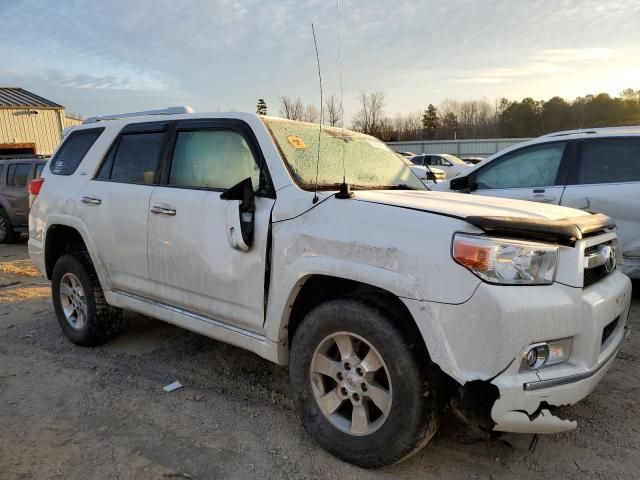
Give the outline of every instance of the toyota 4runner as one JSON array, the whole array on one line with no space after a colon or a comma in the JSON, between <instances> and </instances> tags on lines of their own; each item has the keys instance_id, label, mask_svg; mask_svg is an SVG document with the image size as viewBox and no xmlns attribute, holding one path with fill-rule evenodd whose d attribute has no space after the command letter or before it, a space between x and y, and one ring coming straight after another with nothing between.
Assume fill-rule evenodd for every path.
<instances>
[{"instance_id":1,"label":"toyota 4runner","mask_svg":"<svg viewBox=\"0 0 640 480\"><path fill-rule=\"evenodd\" d=\"M251 351L280 365L288 365L294 399L303 421L317 442L336 456L361 466L374 467L398 462L426 445L435 433L445 404L487 431L549 433L574 429L576 423L553 414L557 407L575 403L590 393L611 366L624 338L631 293L630 279L615 269L620 253L613 223L607 216L562 207L507 199L432 192L380 140L352 131L242 113L195 114L181 108L93 118L70 130L30 192L36 196L30 214L29 255L52 282L52 299L62 331L75 344L92 347L117 335L123 309L139 312Z\"/></svg>"}]
</instances>

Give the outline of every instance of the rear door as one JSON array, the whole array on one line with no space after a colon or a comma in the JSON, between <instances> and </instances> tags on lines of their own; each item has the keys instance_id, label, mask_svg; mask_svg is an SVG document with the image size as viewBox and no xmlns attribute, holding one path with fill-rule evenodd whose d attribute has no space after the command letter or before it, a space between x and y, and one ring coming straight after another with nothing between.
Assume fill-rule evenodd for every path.
<instances>
[{"instance_id":1,"label":"rear door","mask_svg":"<svg viewBox=\"0 0 640 480\"><path fill-rule=\"evenodd\" d=\"M640 138L620 137L584 140L579 144L576 164L569 175L568 184L562 197L561 205L604 213L613 218L617 226L617 233L623 252L623 262L636 271L635 276L640 276Z\"/></svg>"},{"instance_id":2,"label":"rear door","mask_svg":"<svg viewBox=\"0 0 640 480\"><path fill-rule=\"evenodd\" d=\"M491 161L472 173L472 194L519 199L559 205L566 181L568 163L572 157L574 149L573 144L561 141L528 146L506 154Z\"/></svg>"},{"instance_id":3,"label":"rear door","mask_svg":"<svg viewBox=\"0 0 640 480\"><path fill-rule=\"evenodd\" d=\"M149 296L147 249L147 225L149 210L149 200L159 174L160 159L164 151L169 122L134 123L124 127L109 149L95 177L87 182L80 196L79 209L80 215L88 227L97 253L106 269L112 288L144 296Z\"/></svg>"},{"instance_id":4,"label":"rear door","mask_svg":"<svg viewBox=\"0 0 640 480\"><path fill-rule=\"evenodd\" d=\"M15 226L22 225L26 225L28 220L28 197L27 184L33 173L33 164L26 162L11 163L7 167L7 174L4 194L8 202L10 209L10 219Z\"/></svg>"},{"instance_id":5,"label":"rear door","mask_svg":"<svg viewBox=\"0 0 640 480\"><path fill-rule=\"evenodd\" d=\"M151 195L149 225L149 271L153 298L163 303L205 316L254 330L260 330L264 323L265 277L270 218L275 195L264 193L267 189L261 180L260 168L266 168L260 148L250 129L242 122L231 120L190 120L179 122L163 173L162 184L156 187ZM235 248L229 241L230 220L239 217L238 205L220 198L221 193L246 178L251 178L256 194L254 240L253 245L246 251Z\"/></svg>"}]
</instances>

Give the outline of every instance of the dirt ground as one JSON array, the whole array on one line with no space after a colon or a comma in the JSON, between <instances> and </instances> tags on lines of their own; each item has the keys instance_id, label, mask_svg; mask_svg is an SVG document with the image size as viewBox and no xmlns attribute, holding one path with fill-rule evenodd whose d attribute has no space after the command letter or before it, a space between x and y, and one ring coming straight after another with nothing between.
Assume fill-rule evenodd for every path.
<instances>
[{"instance_id":1,"label":"dirt ground","mask_svg":"<svg viewBox=\"0 0 640 480\"><path fill-rule=\"evenodd\" d=\"M364 470L337 460L319 448L305 431L291 405L285 370L244 351L155 320L128 313L123 334L117 339L93 350L74 346L61 335L50 300L48 283L39 276L27 259L26 244L0 245L0 479L82 479L235 478L346 479L392 478L423 479L515 478L528 479L637 478L640 467L640 336L631 334L608 376L586 400L566 410L580 425L575 432L540 437L532 452L529 448L532 436L510 436L507 440L479 438L450 416L429 446L403 464L379 470ZM640 297L636 292L629 323L637 329L640 322ZM167 394L161 388L178 379L186 387Z\"/></svg>"}]
</instances>

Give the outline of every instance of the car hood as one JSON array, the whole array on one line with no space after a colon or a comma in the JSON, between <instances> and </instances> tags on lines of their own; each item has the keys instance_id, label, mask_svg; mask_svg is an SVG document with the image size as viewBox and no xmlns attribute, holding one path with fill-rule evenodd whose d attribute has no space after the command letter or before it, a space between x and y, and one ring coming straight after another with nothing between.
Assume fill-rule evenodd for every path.
<instances>
[{"instance_id":1,"label":"car hood","mask_svg":"<svg viewBox=\"0 0 640 480\"><path fill-rule=\"evenodd\" d=\"M606 215L590 213L570 208L532 202L492 197L480 197L455 193L424 191L388 191L364 191L356 193L356 200L428 212L460 219L485 231L492 234L554 242L567 245L572 245L583 237L615 227L615 223Z\"/></svg>"},{"instance_id":2,"label":"car hood","mask_svg":"<svg viewBox=\"0 0 640 480\"><path fill-rule=\"evenodd\" d=\"M370 191L355 191L355 200L366 201L419 210L462 218L473 216L492 216L521 217L530 219L555 220L589 214L580 210L541 203L527 201L485 196L475 196L457 193L429 191L368 190Z\"/></svg>"}]
</instances>

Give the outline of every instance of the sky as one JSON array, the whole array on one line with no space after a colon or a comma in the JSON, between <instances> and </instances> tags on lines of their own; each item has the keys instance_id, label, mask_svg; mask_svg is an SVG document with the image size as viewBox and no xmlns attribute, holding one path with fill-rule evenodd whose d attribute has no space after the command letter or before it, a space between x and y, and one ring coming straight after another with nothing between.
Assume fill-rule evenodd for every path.
<instances>
[{"instance_id":1,"label":"sky","mask_svg":"<svg viewBox=\"0 0 640 480\"><path fill-rule=\"evenodd\" d=\"M0 18L5 19L0 33L0 86L19 86L65 106L67 111L87 116L186 105L201 111L255 111L258 98L265 98L270 114L277 114L279 96L301 97L303 102L319 105L318 75L310 22L315 23L325 96L340 93L336 0L271 0L249 1L215 0L57 0L0 0ZM442 100L548 98L557 95L570 99L590 93L606 92L617 96L623 88L640 88L640 1L636 0L392 0L342 0L340 4L344 111L348 123L356 112L358 92L385 92L385 112L391 116L424 109L429 102L438 105Z\"/></svg>"}]
</instances>

